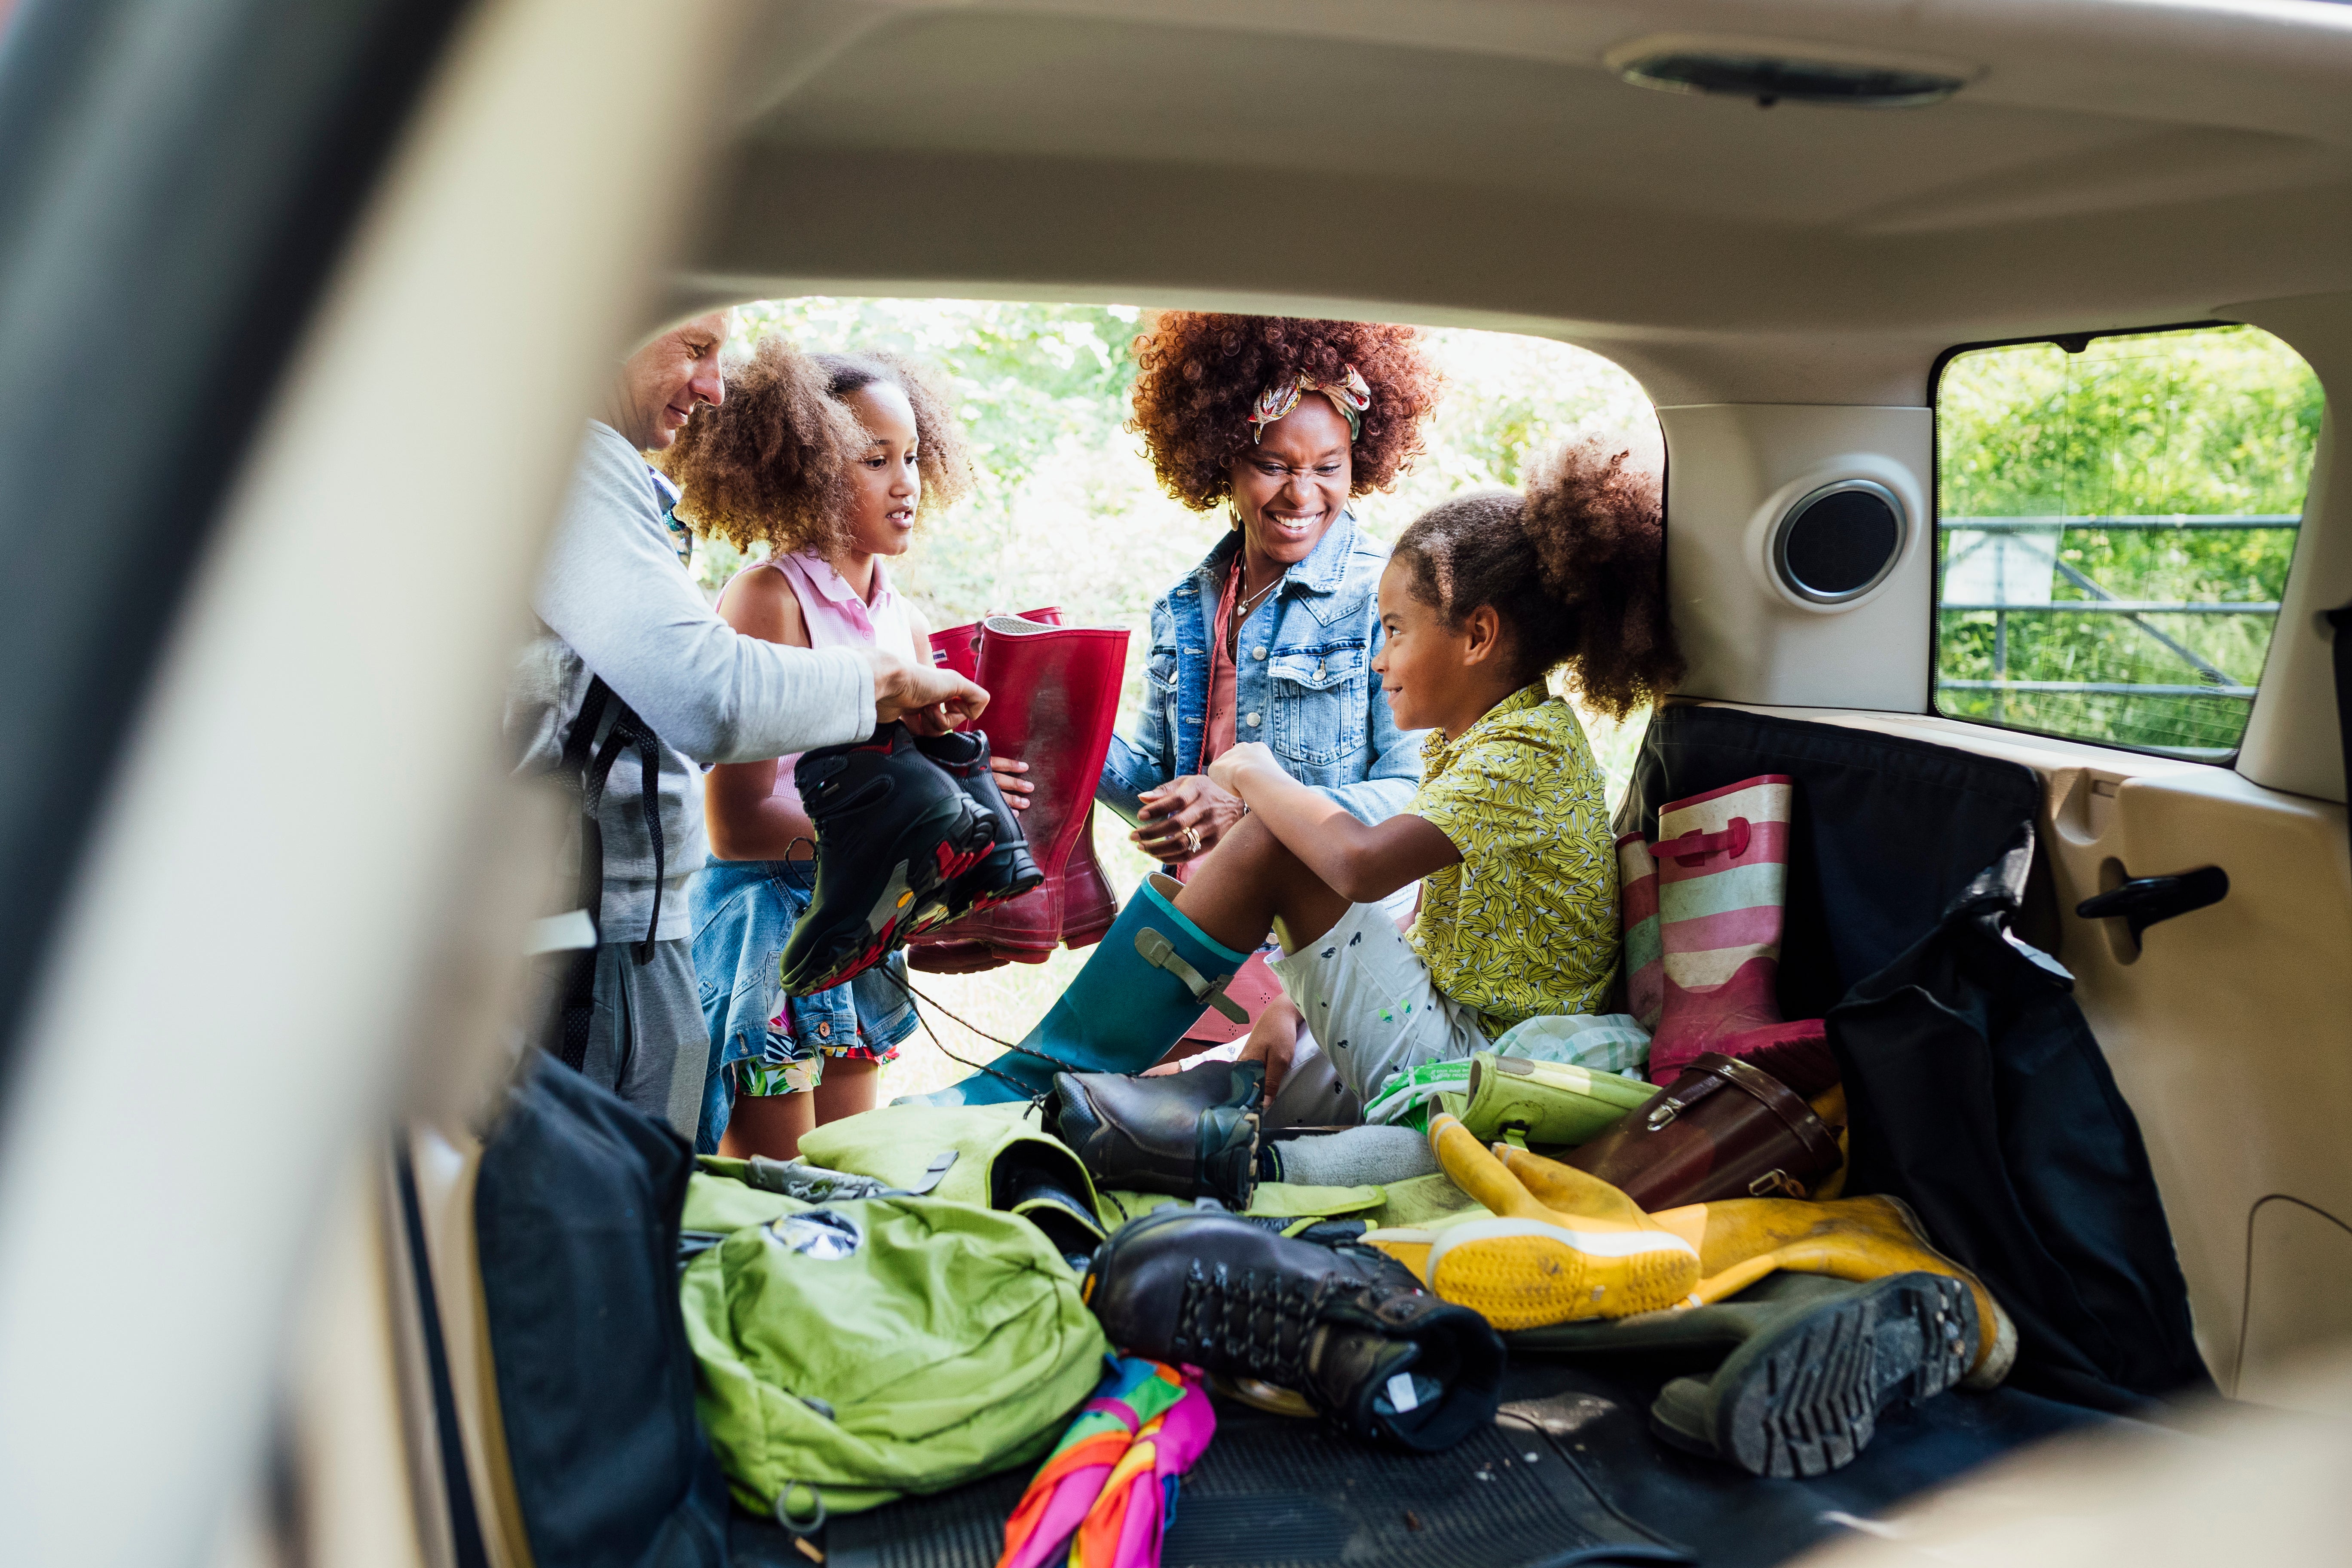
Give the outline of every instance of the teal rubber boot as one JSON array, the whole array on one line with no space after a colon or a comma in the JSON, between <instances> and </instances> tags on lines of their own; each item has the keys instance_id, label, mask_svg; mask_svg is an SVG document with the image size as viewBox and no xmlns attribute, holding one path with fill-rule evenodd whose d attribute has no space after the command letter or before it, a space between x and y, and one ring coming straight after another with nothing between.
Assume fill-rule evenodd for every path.
<instances>
[{"instance_id":1,"label":"teal rubber boot","mask_svg":"<svg viewBox=\"0 0 2352 1568\"><path fill-rule=\"evenodd\" d=\"M1173 906L1181 884L1156 871L1140 885L1076 977L1020 1045L955 1085L898 1103L965 1104L1009 1103L1048 1095L1056 1072L1136 1073L1155 1065L1205 1008L1214 1007L1236 1023L1247 1021L1243 1008L1224 996L1224 988L1248 957L1211 939Z\"/></svg>"}]
</instances>

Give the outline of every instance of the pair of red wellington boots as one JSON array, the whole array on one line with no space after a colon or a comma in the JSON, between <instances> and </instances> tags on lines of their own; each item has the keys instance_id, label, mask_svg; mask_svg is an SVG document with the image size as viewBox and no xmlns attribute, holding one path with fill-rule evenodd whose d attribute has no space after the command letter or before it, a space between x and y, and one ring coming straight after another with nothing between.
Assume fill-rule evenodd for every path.
<instances>
[{"instance_id":1,"label":"pair of red wellington boots","mask_svg":"<svg viewBox=\"0 0 2352 1568\"><path fill-rule=\"evenodd\" d=\"M1785 910L1794 779L1788 775L1768 773L1662 806L1655 846L1635 832L1618 839L1629 1012L1653 1035L1649 1068L1652 1082L1669 1085L1703 1052L1729 1056L1797 1082L1838 1076L1821 1020L1782 1021L1775 994Z\"/></svg>"},{"instance_id":2,"label":"pair of red wellington boots","mask_svg":"<svg viewBox=\"0 0 2352 1568\"><path fill-rule=\"evenodd\" d=\"M1113 733L1129 633L1126 629L1065 626L1057 608L1000 616L932 634L937 662L982 685L992 696L981 723L994 755L1027 763L1033 792L1020 819L1031 856L1046 879L1030 893L919 933L908 943L910 966L931 973L973 973L1012 963L1043 963L1059 944L1076 949L1097 942L1117 917L1117 901L1096 860L1092 837L1094 795Z\"/></svg>"}]
</instances>

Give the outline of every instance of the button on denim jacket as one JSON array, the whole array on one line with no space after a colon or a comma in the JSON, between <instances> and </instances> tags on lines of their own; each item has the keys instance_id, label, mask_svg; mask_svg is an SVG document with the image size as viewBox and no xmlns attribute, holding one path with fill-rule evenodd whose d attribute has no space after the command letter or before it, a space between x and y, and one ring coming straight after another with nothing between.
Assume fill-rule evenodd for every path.
<instances>
[{"instance_id":1,"label":"button on denim jacket","mask_svg":"<svg viewBox=\"0 0 2352 1568\"><path fill-rule=\"evenodd\" d=\"M1422 732L1398 730L1371 663L1384 643L1375 595L1388 552L1347 513L1336 521L1306 559L1290 566L1276 592L1243 624L1236 668L1235 742L1265 742L1293 778L1321 790L1360 820L1375 824L1401 811L1419 782ZM1134 737L1113 737L1096 797L1132 823L1138 819L1140 792L1201 770L1214 616L1241 534L1237 529L1152 608L1147 689Z\"/></svg>"}]
</instances>

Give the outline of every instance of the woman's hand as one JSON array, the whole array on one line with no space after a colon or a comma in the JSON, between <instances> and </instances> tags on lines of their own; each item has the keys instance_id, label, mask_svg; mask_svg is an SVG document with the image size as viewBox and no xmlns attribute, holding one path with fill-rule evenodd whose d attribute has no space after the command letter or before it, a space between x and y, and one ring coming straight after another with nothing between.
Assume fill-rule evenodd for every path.
<instances>
[{"instance_id":1,"label":"woman's hand","mask_svg":"<svg viewBox=\"0 0 2352 1568\"><path fill-rule=\"evenodd\" d=\"M1029 771L1029 764L1005 757L991 756L991 768L995 776L995 781L1007 805L1016 812L1025 811L1034 786L1022 776Z\"/></svg>"},{"instance_id":2,"label":"woman's hand","mask_svg":"<svg viewBox=\"0 0 2352 1568\"><path fill-rule=\"evenodd\" d=\"M1281 772L1280 765L1268 747L1259 742L1247 742L1228 749L1212 762L1207 771L1210 781L1217 787L1238 799L1243 795L1242 775L1261 767Z\"/></svg>"},{"instance_id":3,"label":"woman's hand","mask_svg":"<svg viewBox=\"0 0 2352 1568\"><path fill-rule=\"evenodd\" d=\"M1164 863L1192 860L1213 847L1244 813L1241 799L1199 774L1187 774L1140 795L1140 825L1130 836L1131 841L1145 853Z\"/></svg>"}]
</instances>

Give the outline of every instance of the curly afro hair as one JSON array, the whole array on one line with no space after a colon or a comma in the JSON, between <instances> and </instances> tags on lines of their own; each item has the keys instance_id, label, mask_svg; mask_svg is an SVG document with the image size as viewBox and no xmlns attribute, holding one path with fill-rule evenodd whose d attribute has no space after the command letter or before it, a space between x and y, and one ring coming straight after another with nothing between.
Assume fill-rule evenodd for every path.
<instances>
[{"instance_id":1,"label":"curly afro hair","mask_svg":"<svg viewBox=\"0 0 2352 1568\"><path fill-rule=\"evenodd\" d=\"M967 445L950 401L929 371L892 354L803 354L780 334L767 331L752 342L743 362L730 374L725 402L696 412L670 447L653 459L683 491L676 514L698 531L747 551L763 542L776 554L812 548L827 555L851 542L846 510L849 466L864 453L870 438L845 400L874 384L890 384L904 392L914 413L923 487L918 519L931 519L970 492L973 476Z\"/></svg>"},{"instance_id":2,"label":"curly afro hair","mask_svg":"<svg viewBox=\"0 0 2352 1568\"><path fill-rule=\"evenodd\" d=\"M1521 491L1485 491L1444 501L1414 521L1396 542L1391 558L1407 567L1413 596L1436 609L1453 627L1481 605L1492 605L1513 639L1519 684L1530 683L1564 664L1570 688L1595 710L1619 721L1671 691L1685 671L1664 601L1663 497L1656 479L1633 466L1630 452L1591 438L1570 443L1531 465Z\"/></svg>"},{"instance_id":3,"label":"curly afro hair","mask_svg":"<svg viewBox=\"0 0 2352 1568\"><path fill-rule=\"evenodd\" d=\"M1372 400L1353 446L1351 496L1386 489L1423 450L1420 424L1435 405L1444 383L1417 328L1357 322L1179 311L1159 314L1133 344L1139 372L1133 391L1132 429L1144 436L1158 477L1168 492L1194 510L1207 510L1232 494L1231 466L1253 444L1246 416L1265 387L1302 373L1318 380L1339 381L1351 363L1369 385Z\"/></svg>"}]
</instances>

